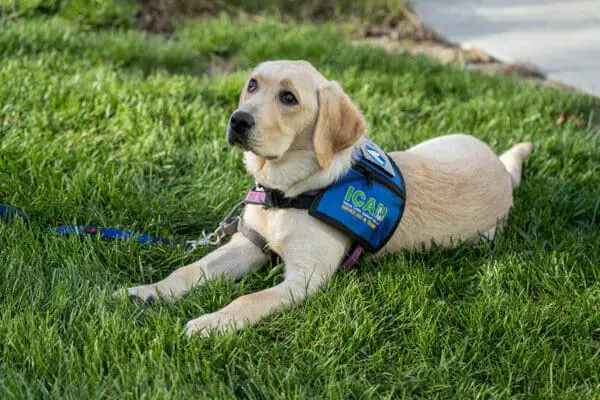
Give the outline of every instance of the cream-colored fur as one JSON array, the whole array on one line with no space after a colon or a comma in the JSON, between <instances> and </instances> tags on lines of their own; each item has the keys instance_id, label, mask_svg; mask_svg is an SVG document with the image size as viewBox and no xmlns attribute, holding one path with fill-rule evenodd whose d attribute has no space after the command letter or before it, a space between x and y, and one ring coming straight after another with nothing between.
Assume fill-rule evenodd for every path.
<instances>
[{"instance_id":1,"label":"cream-colored fur","mask_svg":"<svg viewBox=\"0 0 600 400\"><path fill-rule=\"evenodd\" d=\"M261 64L250 77L257 81L258 89L252 93L244 91L240 99L240 109L253 115L256 125L249 134L244 156L247 169L261 185L282 190L289 198L307 191L326 187L350 168L353 160L354 149L366 132L366 122L336 82L328 81L307 62L278 61ZM433 243L446 246L465 241L472 242L484 237L492 239L498 227L502 227L512 205L512 191L520 182L522 162L532 151L531 143L518 144L499 157L484 143L474 137L462 134L453 134L432 139L404 151L390 153L404 175L407 191L405 213L394 235L379 254L429 247ZM302 300L314 293L334 274L351 244L350 239L340 232L308 215L307 210L285 209L264 209L260 206L248 205L243 215L244 221L267 239L271 248L283 257L285 264L285 279L275 287L240 297L222 309L190 321L186 329L189 334L239 329ZM168 300L174 300L188 293L190 289L222 275L232 276L236 279L266 263L269 259L256 246L238 233L226 244L195 263L179 269L158 283L128 288L127 294L146 300L158 297ZM291 91L299 104L281 104L280 95Z\"/></svg>"}]
</instances>

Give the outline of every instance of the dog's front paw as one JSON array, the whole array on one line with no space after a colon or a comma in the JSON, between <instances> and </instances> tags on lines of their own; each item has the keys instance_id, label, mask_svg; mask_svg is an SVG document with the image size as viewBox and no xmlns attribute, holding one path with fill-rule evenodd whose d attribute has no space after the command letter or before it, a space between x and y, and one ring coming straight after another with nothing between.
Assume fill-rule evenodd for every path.
<instances>
[{"instance_id":1,"label":"dog's front paw","mask_svg":"<svg viewBox=\"0 0 600 400\"><path fill-rule=\"evenodd\" d=\"M245 324L244 320L238 319L226 312L220 311L204 315L196 319L189 321L186 326L186 333L188 337L195 335L209 336L211 332L220 333L232 332L241 329Z\"/></svg>"},{"instance_id":2,"label":"dog's front paw","mask_svg":"<svg viewBox=\"0 0 600 400\"><path fill-rule=\"evenodd\" d=\"M117 291L112 295L115 297L121 297L125 295L131 298L139 299L146 303L150 304L160 299L169 299L169 297L160 292L159 288L155 285L143 285L129 288L124 288Z\"/></svg>"},{"instance_id":3,"label":"dog's front paw","mask_svg":"<svg viewBox=\"0 0 600 400\"><path fill-rule=\"evenodd\" d=\"M142 285L120 290L114 293L115 298L125 295L130 297L139 299L147 303L151 303L159 300L168 302L172 302L188 294L188 287L177 280L164 280L154 284Z\"/></svg>"}]
</instances>

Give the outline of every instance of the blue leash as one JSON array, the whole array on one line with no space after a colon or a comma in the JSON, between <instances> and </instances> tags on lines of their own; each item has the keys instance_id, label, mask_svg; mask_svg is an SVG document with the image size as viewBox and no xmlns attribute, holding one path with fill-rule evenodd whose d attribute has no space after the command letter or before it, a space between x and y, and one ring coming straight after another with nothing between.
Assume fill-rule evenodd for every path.
<instances>
[{"instance_id":1,"label":"blue leash","mask_svg":"<svg viewBox=\"0 0 600 400\"><path fill-rule=\"evenodd\" d=\"M80 235L99 236L104 239L135 241L141 244L147 244L156 245L160 244L167 245L180 245L182 241L175 239L170 239L144 234L138 232L114 228L90 226L73 225L71 226L60 226L50 229L50 232L57 235L69 235L73 234Z\"/></svg>"},{"instance_id":2,"label":"blue leash","mask_svg":"<svg viewBox=\"0 0 600 400\"><path fill-rule=\"evenodd\" d=\"M216 229L207 235L203 230L200 240L189 240L171 239L139 233L139 232L115 228L105 227L73 225L67 226L60 226L50 229L50 233L57 235L79 235L98 236L104 239L134 241L141 244L158 245L172 245L181 246L187 250L195 250L198 246L218 245L224 237L232 235L237 231L239 217L238 212L244 203L243 201L236 204L221 221ZM15 207L0 204L0 222L7 223L11 222L18 218L22 220L29 227L29 220L23 211Z\"/></svg>"},{"instance_id":3,"label":"blue leash","mask_svg":"<svg viewBox=\"0 0 600 400\"><path fill-rule=\"evenodd\" d=\"M25 224L25 225L29 226L29 221L26 215L20 210L18 208L0 204L0 222L6 223L11 222L17 218L20 218Z\"/></svg>"},{"instance_id":4,"label":"blue leash","mask_svg":"<svg viewBox=\"0 0 600 400\"><path fill-rule=\"evenodd\" d=\"M137 232L115 228L100 227L92 226L70 225L72 226L60 226L50 229L51 233L57 235L79 235L98 236L104 239L134 241L141 244L159 245L157 244L170 245L180 245L189 246L193 241L184 241L177 239L171 239L148 235ZM0 204L0 222L5 223L9 223L19 218L28 226L30 225L29 220L23 211L15 207Z\"/></svg>"}]
</instances>

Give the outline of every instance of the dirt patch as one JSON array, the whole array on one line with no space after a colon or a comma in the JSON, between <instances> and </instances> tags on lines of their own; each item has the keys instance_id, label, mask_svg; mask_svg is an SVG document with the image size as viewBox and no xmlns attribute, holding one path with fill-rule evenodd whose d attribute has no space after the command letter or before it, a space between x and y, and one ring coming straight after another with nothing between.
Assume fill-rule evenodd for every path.
<instances>
[{"instance_id":1,"label":"dirt patch","mask_svg":"<svg viewBox=\"0 0 600 400\"><path fill-rule=\"evenodd\" d=\"M177 22L184 19L189 19L203 17L213 17L224 11L235 11L229 7L227 2L219 0L137 0L140 6L140 10L136 17L136 26L140 29L152 33L170 35L173 31Z\"/></svg>"},{"instance_id":2,"label":"dirt patch","mask_svg":"<svg viewBox=\"0 0 600 400\"><path fill-rule=\"evenodd\" d=\"M368 44L373 46L382 48L389 52L404 52L413 55L423 55L437 60L445 64L456 64L471 69L487 72L519 77L541 82L547 80L547 76L534 66L518 64L505 63L497 59L478 48L466 48L443 41L437 38L429 40L418 40L402 38L396 39L386 36L373 38L373 37L360 38L352 41L353 44ZM555 84L557 83L548 80L548 84Z\"/></svg>"},{"instance_id":3,"label":"dirt patch","mask_svg":"<svg viewBox=\"0 0 600 400\"><path fill-rule=\"evenodd\" d=\"M300 19L311 20L318 23L334 20L341 22L348 19L357 20L361 23L370 23L388 25L404 18L404 14L410 0L354 0L350 1L324 0L257 0L253 1L241 0L137 0L141 8L136 18L137 27L152 33L171 34L177 22L186 19L202 17L213 17L225 12L231 15L258 15L266 13L279 16L282 20Z\"/></svg>"}]
</instances>

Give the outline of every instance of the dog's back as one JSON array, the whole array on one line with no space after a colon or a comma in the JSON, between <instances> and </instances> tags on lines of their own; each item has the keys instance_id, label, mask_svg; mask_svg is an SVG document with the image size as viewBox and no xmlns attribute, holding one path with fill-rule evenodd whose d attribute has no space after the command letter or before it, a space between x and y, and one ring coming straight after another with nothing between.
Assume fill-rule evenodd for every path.
<instances>
[{"instance_id":1,"label":"dog's back","mask_svg":"<svg viewBox=\"0 0 600 400\"><path fill-rule=\"evenodd\" d=\"M531 144L520 144L499 157L482 141L472 136L460 134L439 137L422 143L406 151L390 153L404 174L407 188L407 198L405 212L396 232L382 252L393 252L406 248L427 248L434 242L439 245L450 245L465 241L479 240L481 234L492 238L497 226L505 221L512 204L512 190L520 181L521 164L531 150Z\"/></svg>"}]
</instances>

